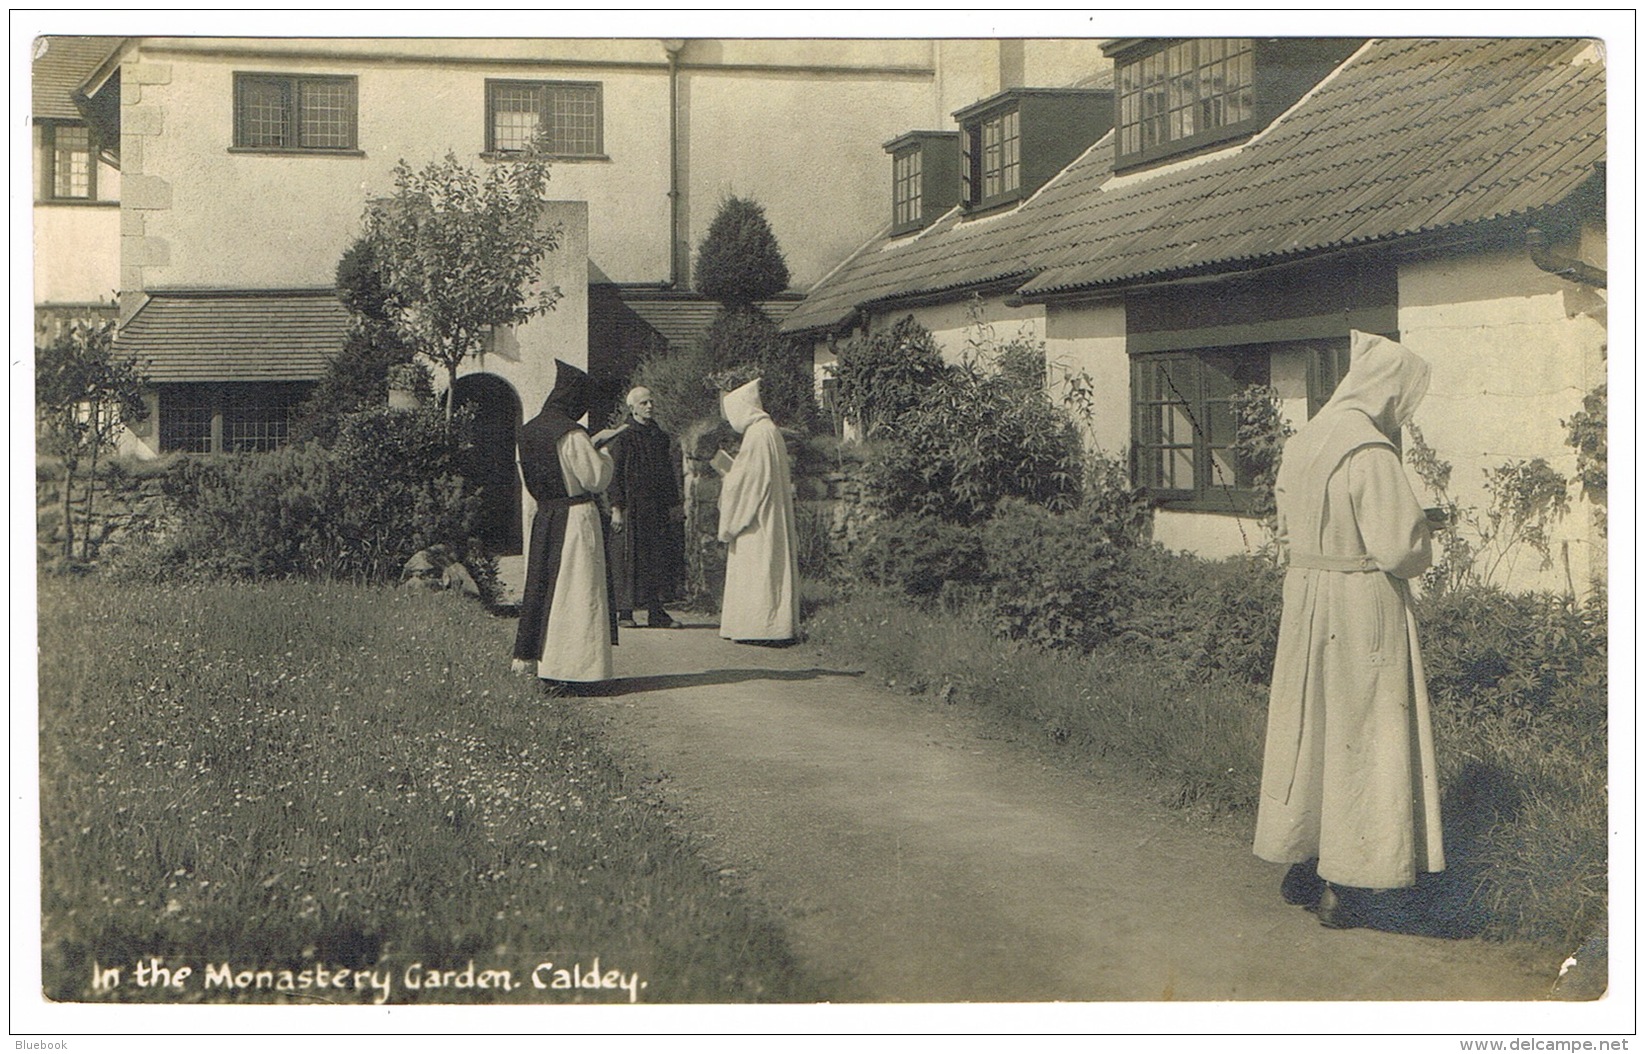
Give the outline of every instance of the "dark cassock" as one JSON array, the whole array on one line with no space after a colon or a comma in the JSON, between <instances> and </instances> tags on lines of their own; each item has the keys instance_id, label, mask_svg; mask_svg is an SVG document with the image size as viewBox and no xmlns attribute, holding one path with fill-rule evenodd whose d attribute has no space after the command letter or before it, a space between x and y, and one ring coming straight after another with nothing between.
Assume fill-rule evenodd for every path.
<instances>
[{"instance_id":1,"label":"dark cassock","mask_svg":"<svg viewBox=\"0 0 1645 1054\"><path fill-rule=\"evenodd\" d=\"M588 410L589 382L585 372L556 359L556 382L540 413L521 427L517 442L520 469L526 492L535 505L531 528L526 577L514 650L515 669L527 670L535 663L537 676L549 681L583 683L609 680L612 675L611 647L617 642L615 613L611 603L603 525L595 497L609 486L613 469L611 458L599 449L578 421Z\"/></svg>"},{"instance_id":2,"label":"dark cassock","mask_svg":"<svg viewBox=\"0 0 1645 1054\"><path fill-rule=\"evenodd\" d=\"M664 609L664 602L676 595L683 573L683 529L675 514L680 504L679 459L671 437L653 421L630 420L605 447L614 464L612 483L606 493L612 509L621 513L622 528L613 528L610 548L615 606L621 619L644 609L648 614L650 626L671 628L678 625Z\"/></svg>"}]
</instances>

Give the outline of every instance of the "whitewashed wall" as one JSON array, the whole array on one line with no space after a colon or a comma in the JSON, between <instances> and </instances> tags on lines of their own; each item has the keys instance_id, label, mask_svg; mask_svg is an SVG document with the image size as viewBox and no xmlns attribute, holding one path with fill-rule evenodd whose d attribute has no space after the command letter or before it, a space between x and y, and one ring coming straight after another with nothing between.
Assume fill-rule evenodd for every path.
<instances>
[{"instance_id":1,"label":"whitewashed wall","mask_svg":"<svg viewBox=\"0 0 1645 1054\"><path fill-rule=\"evenodd\" d=\"M1539 569L1536 555L1528 550L1499 579L1506 587L1585 591L1590 578L1604 566L1604 545L1593 522L1593 509L1574 484L1576 461L1563 421L1582 408L1583 395L1605 379L1606 325L1604 294L1539 271L1523 252L1510 251L1403 265L1399 273L1400 339L1433 366L1430 391L1414 420L1438 455L1454 465L1450 490L1461 504L1484 509L1490 501L1484 489L1484 471L1512 460L1543 458L1573 481L1570 513L1553 527L1553 567ZM1583 241L1583 252L1603 265L1603 231L1590 230Z\"/></svg>"}]
</instances>

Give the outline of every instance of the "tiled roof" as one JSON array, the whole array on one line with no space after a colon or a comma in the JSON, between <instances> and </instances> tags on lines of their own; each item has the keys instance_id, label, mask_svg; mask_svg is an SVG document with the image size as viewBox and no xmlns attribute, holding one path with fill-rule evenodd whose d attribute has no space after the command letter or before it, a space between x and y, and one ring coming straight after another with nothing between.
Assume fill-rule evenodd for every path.
<instances>
[{"instance_id":1,"label":"tiled roof","mask_svg":"<svg viewBox=\"0 0 1645 1054\"><path fill-rule=\"evenodd\" d=\"M153 382L317 380L344 342L349 316L332 289L273 291L196 291L155 293L119 330L117 347L147 363L146 373Z\"/></svg>"},{"instance_id":2,"label":"tiled roof","mask_svg":"<svg viewBox=\"0 0 1645 1054\"><path fill-rule=\"evenodd\" d=\"M78 119L82 117L72 101L72 94L116 48L124 38L107 36L41 36L34 41L34 58L32 66L32 116L36 118Z\"/></svg>"},{"instance_id":3,"label":"tiled roof","mask_svg":"<svg viewBox=\"0 0 1645 1054\"><path fill-rule=\"evenodd\" d=\"M663 336L673 348L683 349L707 332L721 306L718 302L691 295L672 293L640 292L624 289L619 292L625 304ZM755 305L780 326L797 303L794 298L761 301Z\"/></svg>"},{"instance_id":4,"label":"tiled roof","mask_svg":"<svg viewBox=\"0 0 1645 1054\"><path fill-rule=\"evenodd\" d=\"M1560 202L1587 181L1605 157L1604 69L1599 63L1578 62L1588 49L1581 40L1374 40L1286 115L1239 150L1135 176L1112 176L1112 137L1106 137L1011 214L963 221L952 214L917 237L876 240L816 286L783 325L789 331L838 326L864 305L964 291L1019 276L1023 296L1097 288L1188 273L1237 269L1272 260L1496 219Z\"/></svg>"},{"instance_id":5,"label":"tiled roof","mask_svg":"<svg viewBox=\"0 0 1645 1054\"><path fill-rule=\"evenodd\" d=\"M1250 264L1500 219L1558 203L1587 182L1605 157L1605 82L1602 64L1572 61L1588 49L1586 42L1538 40L1399 40L1375 40L1286 116L1239 151L1164 177L1101 190L1055 231L1056 250L1041 259L1044 270L1021 291L1028 296Z\"/></svg>"}]
</instances>

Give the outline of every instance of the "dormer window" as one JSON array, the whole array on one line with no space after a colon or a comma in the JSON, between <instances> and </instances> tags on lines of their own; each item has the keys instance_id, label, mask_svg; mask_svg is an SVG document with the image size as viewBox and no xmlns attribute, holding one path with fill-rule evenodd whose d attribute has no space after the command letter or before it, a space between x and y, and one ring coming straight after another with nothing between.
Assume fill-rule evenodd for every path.
<instances>
[{"instance_id":1,"label":"dormer window","mask_svg":"<svg viewBox=\"0 0 1645 1054\"><path fill-rule=\"evenodd\" d=\"M921 205L922 151L916 147L903 150L893 157L893 221L895 226L900 228L918 224L921 216Z\"/></svg>"},{"instance_id":2,"label":"dormer window","mask_svg":"<svg viewBox=\"0 0 1645 1054\"><path fill-rule=\"evenodd\" d=\"M921 229L946 212L956 203L959 185L957 134L951 132L918 131L907 133L885 144L884 149L892 155L892 234L903 234Z\"/></svg>"},{"instance_id":3,"label":"dormer window","mask_svg":"<svg viewBox=\"0 0 1645 1054\"><path fill-rule=\"evenodd\" d=\"M1211 142L1244 131L1254 116L1253 48L1251 39L1192 39L1162 46L1159 50L1120 65L1117 70L1119 97L1119 154L1125 157L1170 144Z\"/></svg>"},{"instance_id":4,"label":"dormer window","mask_svg":"<svg viewBox=\"0 0 1645 1054\"><path fill-rule=\"evenodd\" d=\"M986 210L1015 203L1034 193L1112 127L1113 93L1108 90L1013 88L954 113L961 127L961 200L969 210Z\"/></svg>"},{"instance_id":5,"label":"dormer window","mask_svg":"<svg viewBox=\"0 0 1645 1054\"><path fill-rule=\"evenodd\" d=\"M1020 130L1019 113L1015 108L980 121L966 130L967 163L971 192L966 203L976 206L994 203L1007 197L1016 198L1021 187L1020 168Z\"/></svg>"},{"instance_id":6,"label":"dormer window","mask_svg":"<svg viewBox=\"0 0 1645 1054\"><path fill-rule=\"evenodd\" d=\"M1196 153L1250 136L1290 106L1363 42L1348 38L1209 38L1153 40L1129 39L1110 42L1103 49L1115 62L1118 110L1114 166L1119 170Z\"/></svg>"}]
</instances>

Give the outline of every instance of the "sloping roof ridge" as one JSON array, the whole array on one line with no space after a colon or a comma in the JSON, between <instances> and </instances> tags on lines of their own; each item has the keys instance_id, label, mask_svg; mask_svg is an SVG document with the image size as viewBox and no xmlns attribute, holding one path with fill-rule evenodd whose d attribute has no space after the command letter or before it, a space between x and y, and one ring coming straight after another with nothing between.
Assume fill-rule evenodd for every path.
<instances>
[{"instance_id":1,"label":"sloping roof ridge","mask_svg":"<svg viewBox=\"0 0 1645 1054\"><path fill-rule=\"evenodd\" d=\"M1055 188L1060 189L1061 184L1072 178L1069 174L1075 170L1087 157L1104 144L1112 142L1116 130L1111 126L1107 132L1078 155L1044 183L1019 206L1018 211L1027 211L1049 191ZM1102 183L1096 189L1100 192Z\"/></svg>"},{"instance_id":2,"label":"sloping roof ridge","mask_svg":"<svg viewBox=\"0 0 1645 1054\"><path fill-rule=\"evenodd\" d=\"M1291 116L1323 92L1328 92L1332 84L1362 56L1367 54L1376 44L1378 37L1365 42L1352 54L1340 62L1298 99L1241 145L1245 147L1255 147L1270 137L1276 128L1282 128Z\"/></svg>"},{"instance_id":3,"label":"sloping roof ridge","mask_svg":"<svg viewBox=\"0 0 1645 1054\"><path fill-rule=\"evenodd\" d=\"M884 224L861 245L804 291L807 298L841 271L852 264L867 253L877 243L887 239L891 224Z\"/></svg>"}]
</instances>

